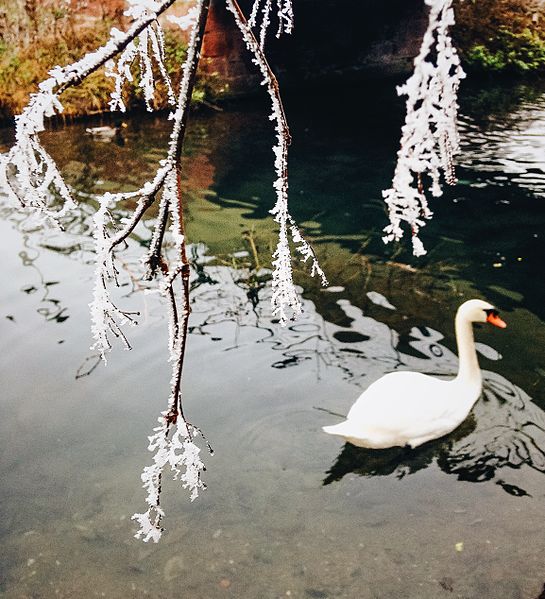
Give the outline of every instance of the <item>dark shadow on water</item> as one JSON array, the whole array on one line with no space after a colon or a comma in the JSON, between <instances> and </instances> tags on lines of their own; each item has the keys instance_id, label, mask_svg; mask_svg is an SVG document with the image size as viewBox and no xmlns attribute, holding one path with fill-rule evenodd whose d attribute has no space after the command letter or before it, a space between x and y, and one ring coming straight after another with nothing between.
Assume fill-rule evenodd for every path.
<instances>
[{"instance_id":1,"label":"dark shadow on water","mask_svg":"<svg viewBox=\"0 0 545 599\"><path fill-rule=\"evenodd\" d=\"M385 476L393 475L399 479L424 469L443 455L447 454L452 447L454 441L462 439L468 435L476 426L474 418L470 416L459 428L447 437L432 441L414 449L407 447L397 447L379 450L375 450L356 447L350 443L345 443L335 462L327 473L322 485L327 485L339 481L345 476L351 473L364 477Z\"/></svg>"}]
</instances>

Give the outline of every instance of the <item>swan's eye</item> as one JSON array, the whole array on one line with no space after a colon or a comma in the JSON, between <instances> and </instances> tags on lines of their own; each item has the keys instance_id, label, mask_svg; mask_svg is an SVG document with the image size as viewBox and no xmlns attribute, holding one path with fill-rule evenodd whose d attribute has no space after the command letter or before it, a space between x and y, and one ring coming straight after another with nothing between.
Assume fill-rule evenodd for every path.
<instances>
[{"instance_id":1,"label":"swan's eye","mask_svg":"<svg viewBox=\"0 0 545 599\"><path fill-rule=\"evenodd\" d=\"M495 309L493 308L491 309L486 309L484 310L487 315L487 317L497 317L499 316L499 312Z\"/></svg>"}]
</instances>

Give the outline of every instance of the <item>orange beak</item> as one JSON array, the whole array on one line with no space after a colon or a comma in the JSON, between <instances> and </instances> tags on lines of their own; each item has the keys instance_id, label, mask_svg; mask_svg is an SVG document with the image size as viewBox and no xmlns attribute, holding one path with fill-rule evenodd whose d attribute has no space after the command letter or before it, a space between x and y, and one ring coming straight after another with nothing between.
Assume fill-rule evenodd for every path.
<instances>
[{"instance_id":1,"label":"orange beak","mask_svg":"<svg viewBox=\"0 0 545 599\"><path fill-rule=\"evenodd\" d=\"M507 324L501 319L497 313L491 312L487 317L487 322L488 322L500 328L506 328Z\"/></svg>"}]
</instances>

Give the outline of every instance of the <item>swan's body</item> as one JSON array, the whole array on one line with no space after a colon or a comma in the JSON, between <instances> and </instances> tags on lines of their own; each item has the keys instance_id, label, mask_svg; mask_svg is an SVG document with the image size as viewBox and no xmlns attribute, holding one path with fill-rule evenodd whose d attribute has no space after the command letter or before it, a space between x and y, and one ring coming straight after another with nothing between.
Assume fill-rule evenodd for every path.
<instances>
[{"instance_id":1,"label":"swan's body","mask_svg":"<svg viewBox=\"0 0 545 599\"><path fill-rule=\"evenodd\" d=\"M404 371L387 374L372 384L364 391L351 408L345 421L337 425L322 427L326 433L342 437L354 445L376 449L407 445L414 448L428 441L448 434L462 423L481 394L482 380L475 349L472 322L489 322L503 328L505 324L499 317L493 306L481 300L470 300L460 307L456 316L455 325L459 356L459 373L453 380L445 381L421 373Z\"/></svg>"}]
</instances>

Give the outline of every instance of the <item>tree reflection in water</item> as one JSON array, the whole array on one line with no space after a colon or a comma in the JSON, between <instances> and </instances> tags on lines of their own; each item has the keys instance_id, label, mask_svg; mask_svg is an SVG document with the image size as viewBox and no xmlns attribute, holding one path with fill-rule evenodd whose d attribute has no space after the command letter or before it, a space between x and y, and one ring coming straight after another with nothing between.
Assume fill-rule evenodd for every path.
<instances>
[{"instance_id":1,"label":"tree reflection in water","mask_svg":"<svg viewBox=\"0 0 545 599\"><path fill-rule=\"evenodd\" d=\"M253 269L249 260L241 269L218 265L215 258L206 254L205 245L193 245L191 249L191 305L190 334L207 336L230 351L256 345L268 346L271 367L278 369L298 367L312 368L319 379L330 369L340 370L342 378L362 389L387 372L395 370L413 370L437 376L453 376L457 369L457 358L442 342L443 334L429 327L413 327L407 335L401 335L386 324L364 315L362 310L343 298L336 301L350 325L341 326L323 319L313 302L304 299L304 313L296 322L284 328L275 323L270 307L271 288L267 268ZM467 420L450 435L414 449L365 450L346 444L326 474L324 485L338 481L350 473L366 476L395 476L401 478L436 464L446 473L457 475L460 480L476 482L495 480L506 492L519 496L528 494L527 490L504 481L498 474L506 468L517 469L525 466L545 474L545 414L524 391L500 375L483 370L483 393ZM26 261L30 247L33 253L29 265L37 269L37 257L45 249L84 263L91 262L86 223L88 216L83 209L81 217L68 225L63 247L58 244L54 232L34 228L28 219L4 208L0 215L24 233L25 254L21 257ZM128 297L138 290L134 262L129 255L122 264L132 284L122 292ZM478 343L477 350L491 360L501 357L492 348ZM42 295L40 309L48 300L48 285L40 273ZM349 409L332 401L332 405L317 406L327 411ZM59 303L55 305L57 312L42 314L49 319L66 312ZM306 410L315 408L312 397L302 398Z\"/></svg>"}]
</instances>

